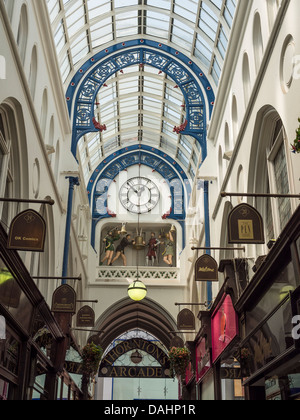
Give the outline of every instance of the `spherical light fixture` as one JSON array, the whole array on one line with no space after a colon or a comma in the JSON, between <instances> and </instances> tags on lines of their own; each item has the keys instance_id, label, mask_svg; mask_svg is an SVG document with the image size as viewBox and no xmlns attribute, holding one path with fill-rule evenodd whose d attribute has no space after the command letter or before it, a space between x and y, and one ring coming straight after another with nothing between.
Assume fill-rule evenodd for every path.
<instances>
[{"instance_id":1,"label":"spherical light fixture","mask_svg":"<svg viewBox=\"0 0 300 420\"><path fill-rule=\"evenodd\" d=\"M141 281L137 280L136 279L128 288L128 294L130 298L134 301L138 302L143 300L146 297L147 293L147 288Z\"/></svg>"}]
</instances>

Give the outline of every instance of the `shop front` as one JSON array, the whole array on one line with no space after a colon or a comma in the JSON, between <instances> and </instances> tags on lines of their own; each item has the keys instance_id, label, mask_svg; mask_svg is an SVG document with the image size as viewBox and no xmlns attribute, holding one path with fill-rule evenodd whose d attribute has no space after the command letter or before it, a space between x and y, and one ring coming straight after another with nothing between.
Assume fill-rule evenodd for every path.
<instances>
[{"instance_id":1,"label":"shop front","mask_svg":"<svg viewBox=\"0 0 300 420\"><path fill-rule=\"evenodd\" d=\"M240 340L239 329L239 318L230 295L225 293L226 285L220 292L212 309L211 322L212 352L212 364L214 372L215 396L215 400L240 400L244 399L241 377L241 370L239 358L239 344Z\"/></svg>"},{"instance_id":2,"label":"shop front","mask_svg":"<svg viewBox=\"0 0 300 420\"><path fill-rule=\"evenodd\" d=\"M241 371L239 359L239 344L240 340L239 331L239 319L230 295L226 293L227 285L225 281L210 311L201 311L198 316L201 322L201 328L194 343L194 352L195 360L193 364L195 373L195 385L197 400L237 400L244 399ZM187 376L186 380L190 378L190 396L192 393L193 379L191 382L192 375L187 372Z\"/></svg>"},{"instance_id":3,"label":"shop front","mask_svg":"<svg viewBox=\"0 0 300 420\"><path fill-rule=\"evenodd\" d=\"M284 230L247 288L237 303L241 316L241 324L243 325L244 335L240 345L240 357L242 368L243 384L245 388L247 399L252 400L289 400L300 399L300 330L299 326L300 321L300 213L300 207Z\"/></svg>"},{"instance_id":4,"label":"shop front","mask_svg":"<svg viewBox=\"0 0 300 420\"><path fill-rule=\"evenodd\" d=\"M7 249L7 235L0 224L0 400L25 400L40 399L45 400L49 399L49 392L47 388L47 382L49 375L55 375L57 379L57 389L59 389L60 378L64 378L64 382L71 381L66 372L56 370L50 356L50 351L53 344L61 342L64 338L62 331L52 314L45 300L39 291L16 251ZM78 397L81 393L76 389Z\"/></svg>"},{"instance_id":5,"label":"shop front","mask_svg":"<svg viewBox=\"0 0 300 420\"><path fill-rule=\"evenodd\" d=\"M208 330L204 323L195 347L196 357L196 375L197 397L198 400L214 400L214 377L211 360L210 329ZM203 323L205 315L203 314L201 318Z\"/></svg>"}]
</instances>

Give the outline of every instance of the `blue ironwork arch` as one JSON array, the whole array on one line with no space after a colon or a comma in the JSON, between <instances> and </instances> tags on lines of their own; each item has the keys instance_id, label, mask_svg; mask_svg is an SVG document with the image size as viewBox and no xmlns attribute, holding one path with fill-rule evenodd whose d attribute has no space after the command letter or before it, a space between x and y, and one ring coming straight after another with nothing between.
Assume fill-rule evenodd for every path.
<instances>
[{"instance_id":1,"label":"blue ironwork arch","mask_svg":"<svg viewBox=\"0 0 300 420\"><path fill-rule=\"evenodd\" d=\"M204 96L197 79L192 74L196 73L206 92L206 96L211 114L214 103L214 95L213 90L206 77L199 67L180 52L161 44L146 40L137 40L115 45L108 49L102 51L85 63L74 77L67 91L67 101L70 115L75 94L72 143L71 149L74 156L76 156L78 142L82 136L88 133L97 131L93 125L94 107L97 93L106 81L110 77L118 71L135 64L145 64L155 67L169 75L176 83L181 90L185 99L188 125L182 134L192 136L201 144L203 160L207 157L206 138L206 105ZM190 67L190 71L186 66Z\"/></svg>"}]
</instances>

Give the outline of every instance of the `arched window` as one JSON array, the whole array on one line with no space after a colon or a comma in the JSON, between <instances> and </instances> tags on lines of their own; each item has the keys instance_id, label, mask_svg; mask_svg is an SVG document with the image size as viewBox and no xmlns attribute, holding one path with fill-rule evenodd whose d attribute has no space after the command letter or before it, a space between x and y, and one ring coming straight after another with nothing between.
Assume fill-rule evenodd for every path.
<instances>
[{"instance_id":1,"label":"arched window","mask_svg":"<svg viewBox=\"0 0 300 420\"><path fill-rule=\"evenodd\" d=\"M232 121L233 137L234 143L236 142L238 134L238 112L236 96L233 96L232 105Z\"/></svg>"},{"instance_id":2,"label":"arched window","mask_svg":"<svg viewBox=\"0 0 300 420\"><path fill-rule=\"evenodd\" d=\"M58 182L59 178L59 174L60 156L60 146L59 139L56 144L55 164L54 173L56 182Z\"/></svg>"},{"instance_id":3,"label":"arched window","mask_svg":"<svg viewBox=\"0 0 300 420\"><path fill-rule=\"evenodd\" d=\"M249 101L251 93L251 87L250 72L250 68L248 55L245 51L243 58L242 75L244 93L245 107L247 108Z\"/></svg>"},{"instance_id":4,"label":"arched window","mask_svg":"<svg viewBox=\"0 0 300 420\"><path fill-rule=\"evenodd\" d=\"M37 72L37 50L36 46L34 46L32 52L31 58L29 75L28 82L30 90L31 95L34 100L36 88Z\"/></svg>"},{"instance_id":5,"label":"arched window","mask_svg":"<svg viewBox=\"0 0 300 420\"><path fill-rule=\"evenodd\" d=\"M276 122L270 144L267 148L268 176L268 180L270 192L276 194L289 194L290 192L288 171L285 142L286 138L284 127L280 118ZM271 208L272 206L273 226L275 235L278 236L285 226L292 215L291 202L289 198L279 198L277 199L272 199Z\"/></svg>"},{"instance_id":6,"label":"arched window","mask_svg":"<svg viewBox=\"0 0 300 420\"><path fill-rule=\"evenodd\" d=\"M219 187L221 188L224 178L223 158L223 153L221 145L219 146L218 157L218 161L219 179Z\"/></svg>"},{"instance_id":7,"label":"arched window","mask_svg":"<svg viewBox=\"0 0 300 420\"><path fill-rule=\"evenodd\" d=\"M40 125L43 136L45 139L46 127L47 122L48 106L48 99L47 90L45 89L43 93L42 103L41 110Z\"/></svg>"},{"instance_id":8,"label":"arched window","mask_svg":"<svg viewBox=\"0 0 300 420\"><path fill-rule=\"evenodd\" d=\"M55 126L54 125L54 116L52 115L49 126L49 133L46 146L48 157L51 164L52 161L52 157L55 152L54 143Z\"/></svg>"},{"instance_id":9,"label":"arched window","mask_svg":"<svg viewBox=\"0 0 300 420\"><path fill-rule=\"evenodd\" d=\"M253 44L255 61L256 71L258 74L262 60L264 51L261 24L261 19L259 13L256 13L255 18L254 16L253 33Z\"/></svg>"},{"instance_id":10,"label":"arched window","mask_svg":"<svg viewBox=\"0 0 300 420\"><path fill-rule=\"evenodd\" d=\"M23 115L21 107L19 103L13 99L8 99L0 105L0 159L1 163L0 170L0 196L7 198L15 198L17 197L28 198L28 167L27 150L26 133ZM6 203L0 203L0 218L4 228L8 228L14 216L23 209L20 204L8 202ZM20 138L19 133L22 133L22 141ZM22 165L21 162L21 155L22 157Z\"/></svg>"},{"instance_id":11,"label":"arched window","mask_svg":"<svg viewBox=\"0 0 300 420\"><path fill-rule=\"evenodd\" d=\"M17 37L17 44L19 48L20 57L23 64L24 64L26 53L27 42L28 36L28 21L27 8L25 4L23 4L21 9Z\"/></svg>"},{"instance_id":12,"label":"arched window","mask_svg":"<svg viewBox=\"0 0 300 420\"><path fill-rule=\"evenodd\" d=\"M248 191L257 193L268 194L289 194L293 192L290 181L289 159L287 154L288 142L282 120L279 115L273 107L265 106L258 114L253 137L250 162L250 169L248 181ZM277 239L291 217L293 208L293 201L288 198L268 198L264 197L253 200L253 204L262 215L265 223L265 234L267 243L272 239Z\"/></svg>"}]
</instances>

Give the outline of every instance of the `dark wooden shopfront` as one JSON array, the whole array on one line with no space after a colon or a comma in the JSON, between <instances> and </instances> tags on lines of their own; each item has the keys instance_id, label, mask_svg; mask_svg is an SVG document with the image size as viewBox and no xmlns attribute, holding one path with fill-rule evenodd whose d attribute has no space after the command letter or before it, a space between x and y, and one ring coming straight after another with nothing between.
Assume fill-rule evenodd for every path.
<instances>
[{"instance_id":1,"label":"dark wooden shopfront","mask_svg":"<svg viewBox=\"0 0 300 420\"><path fill-rule=\"evenodd\" d=\"M47 376L56 375L57 388L56 397L60 398L61 381L70 388L69 398L80 398L80 392L68 374L62 370L58 372L50 357L50 348L55 343L59 343L64 337L63 333L55 319L43 296L32 279L17 251L7 249L7 234L0 224L0 400L22 400L39 399L46 400L50 398L47 388Z\"/></svg>"}]
</instances>

